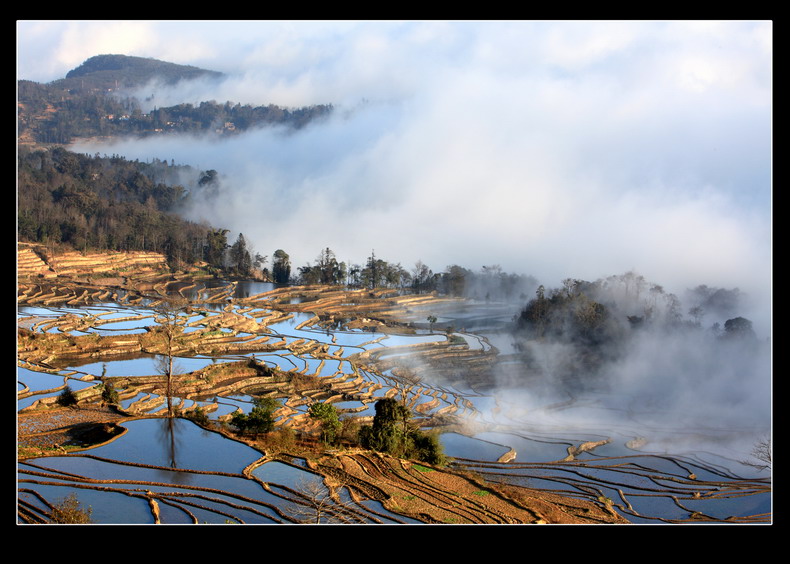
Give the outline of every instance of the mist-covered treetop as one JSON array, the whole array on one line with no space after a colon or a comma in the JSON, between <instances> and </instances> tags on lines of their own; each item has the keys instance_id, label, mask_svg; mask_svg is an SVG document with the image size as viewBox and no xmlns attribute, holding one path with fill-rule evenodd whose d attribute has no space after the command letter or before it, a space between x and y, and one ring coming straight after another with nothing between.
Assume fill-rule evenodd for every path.
<instances>
[{"instance_id":1,"label":"mist-covered treetop","mask_svg":"<svg viewBox=\"0 0 790 564\"><path fill-rule=\"evenodd\" d=\"M665 290L662 285L650 282L636 272L630 271L622 274L605 277L592 282L570 278L563 280L562 287L552 288L538 287L535 297L529 301L518 317L518 326L538 337L552 336L578 340L579 336L595 341L617 339L625 326L635 328L651 325L655 327L700 327L707 322L717 327L729 317L734 316L741 306L742 293L737 289L712 288L704 285L688 290L684 300ZM751 327L751 322L745 319L737 328Z\"/></svg>"}]
</instances>

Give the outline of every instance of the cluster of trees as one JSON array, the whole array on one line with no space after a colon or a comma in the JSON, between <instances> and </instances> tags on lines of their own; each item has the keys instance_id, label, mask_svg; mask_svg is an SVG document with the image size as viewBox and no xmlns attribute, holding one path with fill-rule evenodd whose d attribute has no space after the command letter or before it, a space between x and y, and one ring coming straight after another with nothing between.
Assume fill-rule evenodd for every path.
<instances>
[{"instance_id":1,"label":"cluster of trees","mask_svg":"<svg viewBox=\"0 0 790 564\"><path fill-rule=\"evenodd\" d=\"M203 259L210 226L187 221L173 213L188 195L183 186L169 182L171 175L177 175L181 169L167 172L169 166L165 160L147 164L116 157L91 157L70 152L62 148L47 150L28 150L21 146L18 159L18 237L22 240L54 245L67 244L79 250L141 250L163 252L175 259L191 262Z\"/></svg>"},{"instance_id":2,"label":"cluster of trees","mask_svg":"<svg viewBox=\"0 0 790 564\"><path fill-rule=\"evenodd\" d=\"M737 307L739 291L700 286L688 292L686 303L688 308L686 318L683 303L676 295L665 291L662 286L647 282L640 274L629 272L590 282L571 278L565 279L560 288L546 289L542 284L515 319L516 346L530 359L536 342L563 345L563 376L572 381L582 372L591 379L605 363L615 361L627 353L629 338L644 331L656 331L656 335L675 333L681 331L696 332L703 331L702 320L708 311L718 318L722 315L732 315ZM747 340L756 338L751 321L741 316L725 320L723 327L717 320L707 330L718 339L732 339Z\"/></svg>"},{"instance_id":3,"label":"cluster of trees","mask_svg":"<svg viewBox=\"0 0 790 564\"><path fill-rule=\"evenodd\" d=\"M230 423L239 433L248 434L264 434L273 431L276 425L274 415L276 410L281 407L280 401L273 397L258 397L253 399L253 407L248 414L237 411L232 414ZM309 408L308 415L320 423L322 441L328 444L335 444L339 440L342 425L336 407L330 403L316 402Z\"/></svg>"},{"instance_id":4,"label":"cluster of trees","mask_svg":"<svg viewBox=\"0 0 790 564\"><path fill-rule=\"evenodd\" d=\"M197 78L219 80L223 73L147 58L118 55L100 55L91 58L67 74L65 78L45 84L27 80L18 81L18 115L19 135L40 143L67 144L77 137L124 135L148 135L166 132L189 133L218 131L224 134L242 131L255 127L278 125L300 128L313 120L327 116L333 109L331 105L321 105L292 109L272 105L256 106L208 101L198 105L182 104L145 113L138 98L125 93L154 81L169 84Z\"/></svg>"},{"instance_id":5,"label":"cluster of trees","mask_svg":"<svg viewBox=\"0 0 790 564\"><path fill-rule=\"evenodd\" d=\"M376 402L374 419L372 425L364 425L359 432L359 442L365 448L390 454L396 456L418 460L432 464L443 464L445 460L437 434L424 432L410 423L411 412L407 407L393 398L384 398Z\"/></svg>"},{"instance_id":6,"label":"cluster of trees","mask_svg":"<svg viewBox=\"0 0 790 564\"><path fill-rule=\"evenodd\" d=\"M293 281L300 284L318 284L343 285L353 288L393 288L420 293L437 291L447 295L479 299L511 301L517 299L523 300L538 285L534 277L504 273L499 265L485 266L478 272L456 265L449 265L444 272L435 273L419 259L410 272L399 263L392 263L377 257L374 250L363 265L338 261L335 253L328 247L321 251L313 264L308 263L298 269L298 274ZM282 252L287 260L288 255Z\"/></svg>"},{"instance_id":7,"label":"cluster of trees","mask_svg":"<svg viewBox=\"0 0 790 564\"><path fill-rule=\"evenodd\" d=\"M297 283L310 285L315 284L344 285L354 288L367 288L371 289L384 287L397 288L407 288L410 283L410 274L398 263L390 263L376 257L374 251L369 258L364 267L358 264L348 264L344 262L339 262L334 252L330 248L326 248L321 251L314 264L308 264L298 269Z\"/></svg>"},{"instance_id":8,"label":"cluster of trees","mask_svg":"<svg viewBox=\"0 0 790 564\"><path fill-rule=\"evenodd\" d=\"M237 411L232 414L231 423L239 432L255 434L262 433L267 433L273 430L275 426L274 412L280 407L280 403L274 398L270 397L260 397L253 400L254 405L249 414L245 414Z\"/></svg>"},{"instance_id":9,"label":"cluster of trees","mask_svg":"<svg viewBox=\"0 0 790 564\"><path fill-rule=\"evenodd\" d=\"M603 304L590 298L590 283L578 280L566 279L562 288L554 289L547 292L543 284L538 287L535 298L529 301L518 317L517 322L519 328L533 338L564 339L593 343L611 339L620 328L613 320L610 310Z\"/></svg>"},{"instance_id":10,"label":"cluster of trees","mask_svg":"<svg viewBox=\"0 0 790 564\"><path fill-rule=\"evenodd\" d=\"M372 425L364 425L359 428L356 438L362 447L396 456L440 465L445 463L445 457L437 433L423 432L411 420L410 410L403 404L392 398L385 398L377 401L375 405L375 415ZM255 398L254 406L248 415L237 411L232 415L231 424L239 433L260 434L267 433L275 429L274 413L280 406L278 401L273 397ZM309 407L308 415L319 423L321 440L327 444L337 444L343 432L343 424L334 405L324 402L316 402Z\"/></svg>"},{"instance_id":11,"label":"cluster of trees","mask_svg":"<svg viewBox=\"0 0 790 564\"><path fill-rule=\"evenodd\" d=\"M372 253L364 267L338 261L331 248L322 249L314 265L300 267L293 277L290 255L278 248L272 256L271 272L265 267L268 257L255 251L241 232L233 243L228 238L230 230L185 220L178 215L179 210L189 205L190 191L180 182L184 181L204 193L219 189L219 175L215 170L203 171L157 159L149 163L127 160L121 157L77 154L60 147L37 149L20 147L18 163L18 236L20 240L41 243L52 247L66 245L82 251L147 251L164 253L174 268L203 261L211 267L241 277L261 276L281 284L294 282L306 284L346 284L352 287L381 287L410 288L416 291L449 290L460 292L465 286L459 280L471 272L457 267L451 267L448 274L434 274L421 262L411 274L400 265L382 260Z\"/></svg>"},{"instance_id":12,"label":"cluster of trees","mask_svg":"<svg viewBox=\"0 0 790 564\"><path fill-rule=\"evenodd\" d=\"M532 338L546 338L598 343L619 338L625 329L650 326L673 329L682 328L700 328L705 315L710 313L719 318L732 315L737 311L740 294L738 289L711 288L702 285L688 291L685 301L688 305L687 318L683 312L683 301L674 294L665 291L661 285L650 283L637 273L631 271L620 275L615 275L592 282L570 278L563 280L562 287L548 290L541 284L537 289L535 295L517 317L517 328ZM745 332L746 323L735 318L725 321L724 333ZM720 334L722 329L718 321L709 328Z\"/></svg>"},{"instance_id":13,"label":"cluster of trees","mask_svg":"<svg viewBox=\"0 0 790 564\"><path fill-rule=\"evenodd\" d=\"M69 144L74 138L120 134L131 125L129 121L108 119L108 116L142 116L139 107L127 100L121 100L108 95L103 91L89 91L76 94L58 85L47 85L25 80L19 82L17 87L19 106L17 118L19 136L38 143L55 144Z\"/></svg>"},{"instance_id":14,"label":"cluster of trees","mask_svg":"<svg viewBox=\"0 0 790 564\"><path fill-rule=\"evenodd\" d=\"M147 114L136 115L134 120L127 122L128 133L135 132L146 135L163 132L182 133L214 132L226 135L238 133L252 128L279 125L299 129L311 122L329 116L334 108L330 105L320 105L291 109L285 108L271 104L264 106L254 106L228 102L221 104L211 101L196 105L182 104L165 108L156 108Z\"/></svg>"},{"instance_id":15,"label":"cluster of trees","mask_svg":"<svg viewBox=\"0 0 790 564\"><path fill-rule=\"evenodd\" d=\"M320 252L315 265L309 264L299 268L299 281L303 284L323 284L328 285L345 284L348 273L346 264L338 261L335 254L331 249L327 247Z\"/></svg>"},{"instance_id":16,"label":"cluster of trees","mask_svg":"<svg viewBox=\"0 0 790 564\"><path fill-rule=\"evenodd\" d=\"M17 232L19 240L40 243L52 248L64 245L83 251L146 251L164 253L173 268L204 261L212 268L227 270L232 274L249 277L257 270L262 271L266 258L250 248L242 233L232 245L228 242L228 230L186 220L178 215L179 208L188 204L189 192L178 180L192 181L203 186L216 182L216 171L202 172L155 158L150 164L127 160L118 156L104 157L77 154L60 147L36 150L20 147L18 158Z\"/></svg>"},{"instance_id":17,"label":"cluster of trees","mask_svg":"<svg viewBox=\"0 0 790 564\"><path fill-rule=\"evenodd\" d=\"M264 278L268 279L269 275L268 271L264 266L267 260L267 256L258 253L252 250L247 243L243 233L239 233L236 240L232 245L228 247L228 252L225 259L224 268L237 276L245 278L253 277L257 273L261 273Z\"/></svg>"}]
</instances>

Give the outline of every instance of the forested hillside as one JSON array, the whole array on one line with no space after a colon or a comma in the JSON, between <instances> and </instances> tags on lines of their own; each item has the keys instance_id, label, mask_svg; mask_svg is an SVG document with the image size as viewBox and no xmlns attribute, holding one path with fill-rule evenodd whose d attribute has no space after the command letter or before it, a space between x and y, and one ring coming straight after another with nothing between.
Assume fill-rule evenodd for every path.
<instances>
[{"instance_id":1,"label":"forested hillside","mask_svg":"<svg viewBox=\"0 0 790 564\"><path fill-rule=\"evenodd\" d=\"M193 66L176 64L149 58L121 55L98 55L88 59L78 67L68 72L65 78L57 81L53 84L69 90L88 89L108 89L120 86L125 87L138 86L146 83L153 77L157 77L163 82L172 84L182 80L187 80L197 78L213 78L218 79L223 77L222 73L198 68Z\"/></svg>"},{"instance_id":2,"label":"forested hillside","mask_svg":"<svg viewBox=\"0 0 790 564\"><path fill-rule=\"evenodd\" d=\"M196 178L198 182L210 182L214 175L163 161L143 163L118 157L94 157L72 153L63 148L33 150L22 147L19 152L18 171L18 236L21 241L38 242L52 246L67 245L80 250L146 251L165 253L172 265L205 260L214 266L221 267L226 245L225 230L184 220L174 212L189 196L179 179Z\"/></svg>"},{"instance_id":3,"label":"forested hillside","mask_svg":"<svg viewBox=\"0 0 790 564\"><path fill-rule=\"evenodd\" d=\"M140 100L130 94L134 88L152 82L170 83L197 78L217 80L223 77L221 73L144 58L104 55L92 58L68 73L66 78L45 84L24 80L18 81L18 137L22 143L67 144L79 137L136 135L141 136L199 132L217 135L232 135L250 128L277 125L299 128L332 112L332 105L319 105L303 108L285 108L273 105L255 106L229 102L204 101L197 105L185 104L143 112Z\"/></svg>"}]
</instances>

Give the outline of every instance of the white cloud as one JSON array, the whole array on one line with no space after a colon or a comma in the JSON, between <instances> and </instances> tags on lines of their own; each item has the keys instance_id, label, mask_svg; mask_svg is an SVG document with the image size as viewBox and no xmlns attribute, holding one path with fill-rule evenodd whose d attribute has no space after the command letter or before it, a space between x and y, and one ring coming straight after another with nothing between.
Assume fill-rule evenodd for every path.
<instances>
[{"instance_id":1,"label":"white cloud","mask_svg":"<svg viewBox=\"0 0 790 564\"><path fill-rule=\"evenodd\" d=\"M294 106L331 102L346 117L289 136L255 131L223 143L153 141L127 144L123 151L136 158L171 156L177 161L227 174L229 195L203 212L220 225L237 225L262 253L285 247L299 264L311 260L327 244L346 260L362 262L374 246L379 257L410 265L420 258L437 271L454 262L472 268L497 263L507 270L533 274L553 285L566 275L591 279L636 268L658 283L763 286L770 266L771 67L771 23L749 22L220 22L140 22L139 29L147 44L146 56L181 57L172 60L235 73L217 90L202 92L207 84L195 83L170 94L158 92L157 105L203 99ZM77 45L68 38L74 23L54 45ZM122 41L130 29L118 23L117 34ZM30 36L42 34L39 24L29 24ZM75 58L76 46L56 53ZM89 45L106 45L102 35ZM141 48L129 38L127 50Z\"/></svg>"}]
</instances>

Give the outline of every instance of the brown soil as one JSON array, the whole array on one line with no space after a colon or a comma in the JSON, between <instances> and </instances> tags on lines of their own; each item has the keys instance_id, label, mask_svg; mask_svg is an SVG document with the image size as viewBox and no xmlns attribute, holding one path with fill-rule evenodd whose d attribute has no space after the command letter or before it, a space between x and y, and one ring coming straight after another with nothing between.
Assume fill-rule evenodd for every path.
<instances>
[{"instance_id":1,"label":"brown soil","mask_svg":"<svg viewBox=\"0 0 790 564\"><path fill-rule=\"evenodd\" d=\"M47 456L60 452L69 452L105 442L118 434L118 424L128 418L108 406L94 405L85 405L80 407L58 407L19 414L17 420L17 435L18 455L19 459L40 456Z\"/></svg>"},{"instance_id":2,"label":"brown soil","mask_svg":"<svg viewBox=\"0 0 790 564\"><path fill-rule=\"evenodd\" d=\"M525 488L496 485L470 474L373 453L363 452L354 454L339 454L321 460L313 466L339 483L349 480L358 480L383 492L386 497L382 500L388 509L416 518L427 523L540 524L568 524L623 523L627 522L613 512L589 502Z\"/></svg>"}]
</instances>

